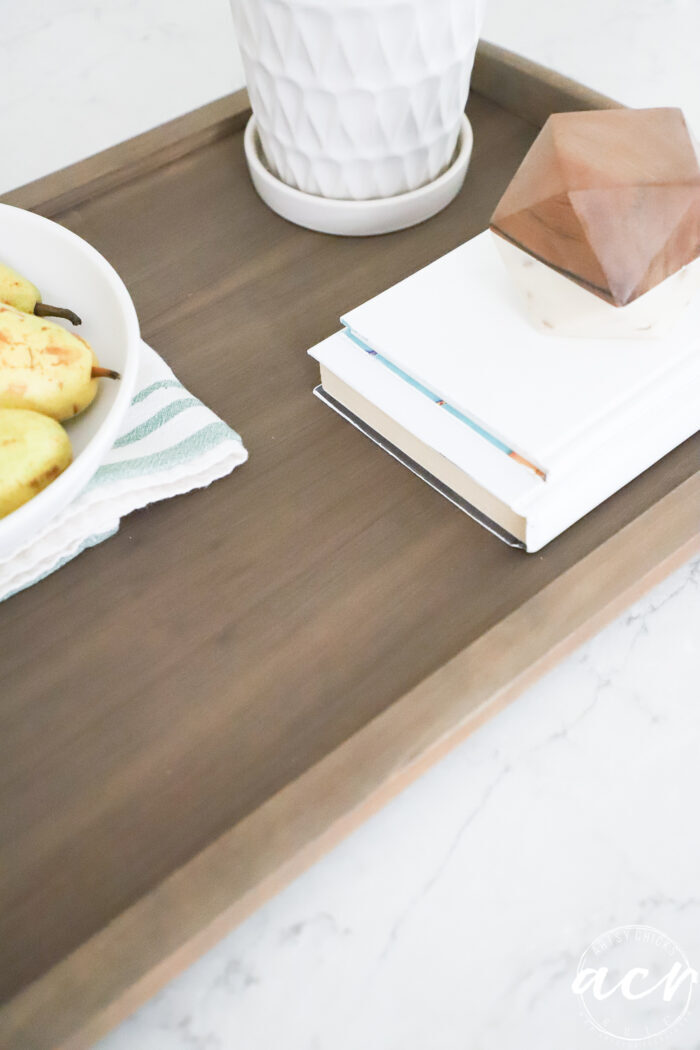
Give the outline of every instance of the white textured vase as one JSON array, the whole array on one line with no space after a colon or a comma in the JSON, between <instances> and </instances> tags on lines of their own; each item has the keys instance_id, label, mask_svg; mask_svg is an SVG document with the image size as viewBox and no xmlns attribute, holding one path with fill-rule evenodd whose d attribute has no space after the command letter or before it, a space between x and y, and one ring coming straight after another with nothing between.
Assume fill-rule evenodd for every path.
<instances>
[{"instance_id":1,"label":"white textured vase","mask_svg":"<svg viewBox=\"0 0 700 1050\"><path fill-rule=\"evenodd\" d=\"M262 147L269 167L282 181L304 192L329 198L360 200L396 196L431 182L450 164L458 139L481 22L484 0L230 0Z\"/></svg>"}]
</instances>

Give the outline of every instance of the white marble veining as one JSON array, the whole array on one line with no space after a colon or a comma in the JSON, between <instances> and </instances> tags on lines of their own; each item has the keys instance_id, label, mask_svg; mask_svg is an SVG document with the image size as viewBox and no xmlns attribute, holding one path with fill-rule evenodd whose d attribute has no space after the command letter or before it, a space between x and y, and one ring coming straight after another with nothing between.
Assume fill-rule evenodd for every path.
<instances>
[{"instance_id":1,"label":"white marble veining","mask_svg":"<svg viewBox=\"0 0 700 1050\"><path fill-rule=\"evenodd\" d=\"M387 1050L592 1050L606 1043L586 1027L570 987L579 957L593 937L620 924L641 923L656 926L679 943L696 969L700 966L700 851L695 830L699 788L700 557L679 570L559 666L231 934L97 1046L102 1050ZM676 1050L700 1046L700 991L691 1015L671 1045Z\"/></svg>"},{"instance_id":2,"label":"white marble veining","mask_svg":"<svg viewBox=\"0 0 700 1050\"><path fill-rule=\"evenodd\" d=\"M656 340L669 335L700 291L700 258L681 268L654 287L628 304L620 307L614 306L499 235L493 234L493 241L517 291L523 313L537 330L546 336L563 336L576 338L611 339L623 338Z\"/></svg>"},{"instance_id":3,"label":"white marble veining","mask_svg":"<svg viewBox=\"0 0 700 1050\"><path fill-rule=\"evenodd\" d=\"M700 559L694 559L515 702L324 859L267 904L99 1044L99 1050L584 1050L605 1044L585 1027L570 988L578 957L593 937L618 924L644 922L678 940L694 966L700 969L700 851L695 830L700 783ZM227 0L26 0L3 9L0 32L3 73L0 114L3 143L0 190L10 189L231 91L244 82ZM634 106L680 104L700 129L700 2L692 0L491 0L484 35ZM667 1046L680 1050L700 1047L700 989L690 1018Z\"/></svg>"}]
</instances>

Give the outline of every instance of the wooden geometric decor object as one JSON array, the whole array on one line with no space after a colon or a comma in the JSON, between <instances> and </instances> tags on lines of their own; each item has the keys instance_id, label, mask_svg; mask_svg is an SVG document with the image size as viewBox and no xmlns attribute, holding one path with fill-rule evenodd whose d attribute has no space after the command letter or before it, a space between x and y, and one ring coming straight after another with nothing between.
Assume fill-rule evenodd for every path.
<instances>
[{"instance_id":1,"label":"wooden geometric decor object","mask_svg":"<svg viewBox=\"0 0 700 1050\"><path fill-rule=\"evenodd\" d=\"M490 228L500 238L614 307L626 307L700 257L700 164L697 147L678 108L659 108L643 110L623 109L561 113L550 116L503 195L491 219ZM674 307L684 305L682 292L674 296ZM509 265L518 258L507 250L504 254ZM686 288L694 287L694 281L686 280Z\"/></svg>"}]
</instances>

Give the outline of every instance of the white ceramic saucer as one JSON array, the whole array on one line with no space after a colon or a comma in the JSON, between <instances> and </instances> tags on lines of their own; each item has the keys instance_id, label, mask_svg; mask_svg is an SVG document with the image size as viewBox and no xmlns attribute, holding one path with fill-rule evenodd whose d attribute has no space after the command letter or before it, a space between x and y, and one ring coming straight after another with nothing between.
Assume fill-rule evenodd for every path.
<instances>
[{"instance_id":1,"label":"white ceramic saucer","mask_svg":"<svg viewBox=\"0 0 700 1050\"><path fill-rule=\"evenodd\" d=\"M465 114L463 118L454 158L450 166L433 182L412 191L392 197L357 201L325 198L303 192L284 183L273 174L266 164L253 113L247 124L244 137L245 155L252 181L258 194L272 210L293 223L316 231L347 236L362 236L386 233L414 225L431 217L452 201L462 186L470 160L473 143L473 131Z\"/></svg>"}]
</instances>

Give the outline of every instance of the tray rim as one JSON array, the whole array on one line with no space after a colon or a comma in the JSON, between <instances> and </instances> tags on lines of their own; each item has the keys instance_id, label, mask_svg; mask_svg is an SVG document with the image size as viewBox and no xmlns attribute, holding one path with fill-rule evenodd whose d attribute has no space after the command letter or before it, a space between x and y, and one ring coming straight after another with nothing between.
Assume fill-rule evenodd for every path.
<instances>
[{"instance_id":1,"label":"tray rim","mask_svg":"<svg viewBox=\"0 0 700 1050\"><path fill-rule=\"evenodd\" d=\"M699 470L467 647L225 833L0 1008L0 1042L10 1050L85 1050L229 931L524 690L700 548L697 508L700 503ZM114 147L4 195L1 200L54 217L86 198L107 192L242 129L251 109L245 88ZM471 88L538 127L553 110L619 107L618 103L491 43L479 44ZM573 609L569 598L575 589L578 601Z\"/></svg>"}]
</instances>

